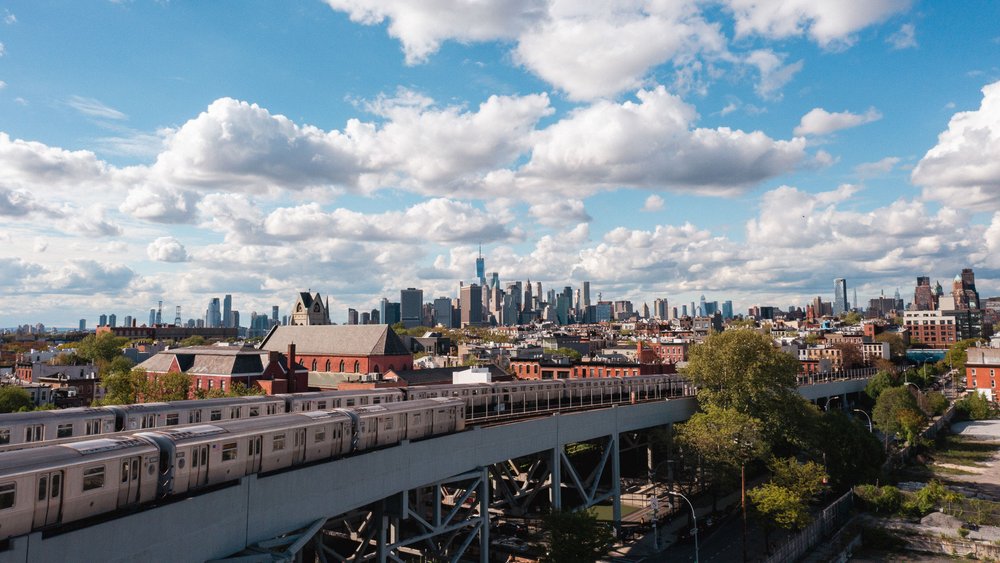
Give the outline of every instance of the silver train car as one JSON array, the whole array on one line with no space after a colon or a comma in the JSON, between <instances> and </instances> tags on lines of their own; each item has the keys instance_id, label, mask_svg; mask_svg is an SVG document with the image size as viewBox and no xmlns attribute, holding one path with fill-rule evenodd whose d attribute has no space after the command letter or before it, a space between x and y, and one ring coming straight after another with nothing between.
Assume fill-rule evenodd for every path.
<instances>
[{"instance_id":1,"label":"silver train car","mask_svg":"<svg viewBox=\"0 0 1000 563\"><path fill-rule=\"evenodd\" d=\"M464 430L464 400L452 398L437 398L342 409L270 416L183 427L153 429L128 436L108 437L0 453L0 540L100 515L127 509L171 495L177 495L232 481L250 474L275 471L396 444L405 439L412 440Z\"/></svg>"}]
</instances>

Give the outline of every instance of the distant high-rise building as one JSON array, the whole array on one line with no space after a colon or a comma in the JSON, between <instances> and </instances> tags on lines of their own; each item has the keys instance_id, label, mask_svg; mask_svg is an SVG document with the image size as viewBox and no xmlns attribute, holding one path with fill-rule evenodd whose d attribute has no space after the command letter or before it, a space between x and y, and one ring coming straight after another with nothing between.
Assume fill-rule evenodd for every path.
<instances>
[{"instance_id":1,"label":"distant high-rise building","mask_svg":"<svg viewBox=\"0 0 1000 563\"><path fill-rule=\"evenodd\" d=\"M273 325L278 325L280 321L279 316L279 305L273 305L272 308L271 321Z\"/></svg>"},{"instance_id":2,"label":"distant high-rise building","mask_svg":"<svg viewBox=\"0 0 1000 563\"><path fill-rule=\"evenodd\" d=\"M482 323L482 287L474 283L467 286L462 287L461 292L460 304L461 310L461 327L474 326L480 326Z\"/></svg>"},{"instance_id":3,"label":"distant high-rise building","mask_svg":"<svg viewBox=\"0 0 1000 563\"><path fill-rule=\"evenodd\" d=\"M232 322L232 328L240 328L240 314L238 310L233 310L230 315Z\"/></svg>"},{"instance_id":4,"label":"distant high-rise building","mask_svg":"<svg viewBox=\"0 0 1000 563\"><path fill-rule=\"evenodd\" d=\"M369 314L369 324L380 324L380 313L378 309L372 309Z\"/></svg>"},{"instance_id":5,"label":"distant high-rise building","mask_svg":"<svg viewBox=\"0 0 1000 563\"><path fill-rule=\"evenodd\" d=\"M411 288L407 288L400 291L401 301L400 300L401 313L401 320L406 328L413 328L421 325L422 321L423 293L421 289Z\"/></svg>"},{"instance_id":6,"label":"distant high-rise building","mask_svg":"<svg viewBox=\"0 0 1000 563\"><path fill-rule=\"evenodd\" d=\"M614 310L612 302L600 301L596 304L595 315L595 322L599 323L604 322L611 322L613 319Z\"/></svg>"},{"instance_id":7,"label":"distant high-rise building","mask_svg":"<svg viewBox=\"0 0 1000 563\"><path fill-rule=\"evenodd\" d=\"M347 324L352 325L357 325L359 319L358 315L358 311L349 307L347 317Z\"/></svg>"},{"instance_id":8,"label":"distant high-rise building","mask_svg":"<svg viewBox=\"0 0 1000 563\"><path fill-rule=\"evenodd\" d=\"M654 300L653 313L654 317L660 320L667 320L670 318L669 313L669 307L668 300L664 298L658 298Z\"/></svg>"},{"instance_id":9,"label":"distant high-rise building","mask_svg":"<svg viewBox=\"0 0 1000 563\"><path fill-rule=\"evenodd\" d=\"M534 309L539 309L542 301L543 295L542 290L542 286L541 282L536 282L535 287L534 298L536 299L536 303L534 305Z\"/></svg>"},{"instance_id":10,"label":"distant high-rise building","mask_svg":"<svg viewBox=\"0 0 1000 563\"><path fill-rule=\"evenodd\" d=\"M914 294L914 298L912 305L912 310L937 310L939 305L937 296L934 289L930 286L929 276L918 276Z\"/></svg>"},{"instance_id":11,"label":"distant high-rise building","mask_svg":"<svg viewBox=\"0 0 1000 563\"><path fill-rule=\"evenodd\" d=\"M116 327L117 325L117 319L116 314L110 314L108 320L108 325L112 327Z\"/></svg>"},{"instance_id":12,"label":"distant high-rise building","mask_svg":"<svg viewBox=\"0 0 1000 563\"><path fill-rule=\"evenodd\" d=\"M205 319L205 326L208 328L217 328L222 326L222 312L220 300L220 298L212 298L206 310Z\"/></svg>"},{"instance_id":13,"label":"distant high-rise building","mask_svg":"<svg viewBox=\"0 0 1000 563\"><path fill-rule=\"evenodd\" d=\"M686 305L682 305L682 316L688 316L688 306Z\"/></svg>"},{"instance_id":14,"label":"distant high-rise building","mask_svg":"<svg viewBox=\"0 0 1000 563\"><path fill-rule=\"evenodd\" d=\"M108 322L108 318L106 314L101 314L99 317L98 326L107 326Z\"/></svg>"},{"instance_id":15,"label":"distant high-rise building","mask_svg":"<svg viewBox=\"0 0 1000 563\"><path fill-rule=\"evenodd\" d=\"M390 302L388 299L384 298L380 302L380 307L379 311L380 321L383 324L393 325L401 322L400 303L396 302Z\"/></svg>"},{"instance_id":16,"label":"distant high-rise building","mask_svg":"<svg viewBox=\"0 0 1000 563\"><path fill-rule=\"evenodd\" d=\"M436 325L440 325L444 328L456 328L452 326L453 315L452 309L453 309L451 298L446 297L440 297L433 300L434 321Z\"/></svg>"},{"instance_id":17,"label":"distant high-rise building","mask_svg":"<svg viewBox=\"0 0 1000 563\"><path fill-rule=\"evenodd\" d=\"M499 272L491 272L489 282L489 287L492 288L500 287Z\"/></svg>"},{"instance_id":18,"label":"distant high-rise building","mask_svg":"<svg viewBox=\"0 0 1000 563\"><path fill-rule=\"evenodd\" d=\"M522 311L529 311L534 309L532 289L531 283L529 278L524 286L524 301L522 304Z\"/></svg>"},{"instance_id":19,"label":"distant high-rise building","mask_svg":"<svg viewBox=\"0 0 1000 563\"><path fill-rule=\"evenodd\" d=\"M953 285L953 298L955 310L962 310L979 309L980 307L978 290L976 290L974 274L972 268L965 268L955 279Z\"/></svg>"},{"instance_id":20,"label":"distant high-rise building","mask_svg":"<svg viewBox=\"0 0 1000 563\"><path fill-rule=\"evenodd\" d=\"M128 327L134 326L133 325L133 320L131 316L127 314L124 318L124 322L123 326Z\"/></svg>"},{"instance_id":21,"label":"distant high-rise building","mask_svg":"<svg viewBox=\"0 0 1000 563\"><path fill-rule=\"evenodd\" d=\"M151 308L149 312L149 317L148 326L153 327L156 323L156 310L155 308Z\"/></svg>"},{"instance_id":22,"label":"distant high-rise building","mask_svg":"<svg viewBox=\"0 0 1000 563\"><path fill-rule=\"evenodd\" d=\"M86 331L86 320L84 319L80 319L79 322L79 331Z\"/></svg>"},{"instance_id":23,"label":"distant high-rise building","mask_svg":"<svg viewBox=\"0 0 1000 563\"><path fill-rule=\"evenodd\" d=\"M849 310L847 295L847 286L845 278L836 278L834 281L834 286L833 315L839 315L845 313Z\"/></svg>"},{"instance_id":24,"label":"distant high-rise building","mask_svg":"<svg viewBox=\"0 0 1000 563\"><path fill-rule=\"evenodd\" d=\"M482 255L480 246L479 250L479 254L476 259L476 278L479 282L480 286L482 287L486 285L485 268L485 261Z\"/></svg>"},{"instance_id":25,"label":"distant high-rise building","mask_svg":"<svg viewBox=\"0 0 1000 563\"><path fill-rule=\"evenodd\" d=\"M730 300L725 300L722 305L722 313L723 319L728 320L733 319L734 317L733 302Z\"/></svg>"},{"instance_id":26,"label":"distant high-rise building","mask_svg":"<svg viewBox=\"0 0 1000 563\"><path fill-rule=\"evenodd\" d=\"M590 294L590 281L583 281L583 308L585 309L591 305Z\"/></svg>"}]
</instances>

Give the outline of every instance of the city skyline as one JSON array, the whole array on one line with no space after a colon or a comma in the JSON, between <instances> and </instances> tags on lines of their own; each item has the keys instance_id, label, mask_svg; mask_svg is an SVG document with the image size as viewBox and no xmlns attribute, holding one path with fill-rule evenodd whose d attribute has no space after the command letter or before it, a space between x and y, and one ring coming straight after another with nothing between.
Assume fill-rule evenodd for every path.
<instances>
[{"instance_id":1,"label":"city skyline","mask_svg":"<svg viewBox=\"0 0 1000 563\"><path fill-rule=\"evenodd\" d=\"M696 302L702 294L734 302L734 309L832 299L833 279L844 278L860 302L898 289L908 302L917 275L947 285L965 267L974 268L982 297L1000 295L1000 166L1000 69L998 64L1000 5L988 1L946 5L918 1L790 2L621 3L611 8L529 0L511 5L454 3L447 18L429 18L422 7L370 0L327 0L286 6L253 0L233 6L143 2L0 2L0 300L0 328L38 322L67 328L109 313L140 319L162 299L167 323L177 305L196 319L211 296L234 295L242 318L290 306L297 292L310 288L330 298L335 323L345 321L348 307L367 312L408 286L422 290L425 302L458 295L457 281L476 281L481 244L485 273L498 272L502 283L531 280L550 290L589 283L608 300Z\"/></svg>"}]
</instances>

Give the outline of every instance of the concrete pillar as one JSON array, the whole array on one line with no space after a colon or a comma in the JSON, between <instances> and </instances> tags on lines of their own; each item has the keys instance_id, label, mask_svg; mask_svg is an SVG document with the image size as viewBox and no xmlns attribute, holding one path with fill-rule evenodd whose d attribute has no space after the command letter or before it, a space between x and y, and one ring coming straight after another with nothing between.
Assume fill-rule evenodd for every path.
<instances>
[{"instance_id":1,"label":"concrete pillar","mask_svg":"<svg viewBox=\"0 0 1000 563\"><path fill-rule=\"evenodd\" d=\"M559 511L562 509L561 496L561 451L563 447L561 445L551 450L551 475L550 500L553 511Z\"/></svg>"},{"instance_id":2,"label":"concrete pillar","mask_svg":"<svg viewBox=\"0 0 1000 563\"><path fill-rule=\"evenodd\" d=\"M490 543L489 533L490 529L489 509L490 489L489 472L487 467L482 468L480 488L478 492L480 503L480 510L482 521L482 525L480 537L480 563L489 563Z\"/></svg>"},{"instance_id":3,"label":"concrete pillar","mask_svg":"<svg viewBox=\"0 0 1000 563\"><path fill-rule=\"evenodd\" d=\"M611 454L612 460L612 480L613 486L612 490L613 498L613 522L616 537L620 537L622 525L621 500L621 483L620 460L620 434L614 433L610 438L608 447L612 448Z\"/></svg>"}]
</instances>

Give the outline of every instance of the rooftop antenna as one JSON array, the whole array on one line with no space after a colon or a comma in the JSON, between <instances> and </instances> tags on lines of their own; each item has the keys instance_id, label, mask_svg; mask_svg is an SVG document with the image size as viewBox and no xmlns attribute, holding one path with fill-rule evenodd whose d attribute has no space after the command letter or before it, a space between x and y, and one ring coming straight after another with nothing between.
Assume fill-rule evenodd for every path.
<instances>
[{"instance_id":1,"label":"rooftop antenna","mask_svg":"<svg viewBox=\"0 0 1000 563\"><path fill-rule=\"evenodd\" d=\"M175 315L174 324L179 327L182 323L181 314L181 306L179 305L175 307Z\"/></svg>"}]
</instances>

